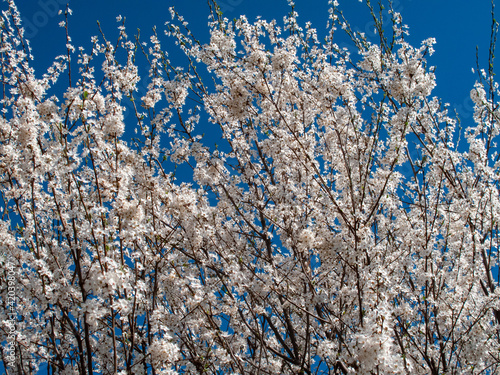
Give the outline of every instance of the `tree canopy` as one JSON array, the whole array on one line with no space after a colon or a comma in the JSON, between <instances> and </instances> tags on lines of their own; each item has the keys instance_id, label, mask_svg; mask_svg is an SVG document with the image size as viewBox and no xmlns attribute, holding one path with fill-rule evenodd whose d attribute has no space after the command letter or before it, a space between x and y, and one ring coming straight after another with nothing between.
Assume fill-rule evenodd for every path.
<instances>
[{"instance_id":1,"label":"tree canopy","mask_svg":"<svg viewBox=\"0 0 500 375\"><path fill-rule=\"evenodd\" d=\"M128 37L124 21L119 27L119 38L93 37L91 51L73 46L67 34L67 55L59 56L41 78L36 77L29 45L23 35L21 19L13 0L7 0L1 22L2 114L0 118L0 173L1 219L0 324L1 357L7 374L147 374L490 374L500 371L500 311L498 261L500 203L499 108L493 63L497 24L493 23L489 65L469 92L474 104L474 120L464 125L432 92L436 78L426 59L433 53L433 38L413 47L407 41L408 30L388 1L375 6L366 1L380 39L375 43L351 29L336 1L332 1L326 40L319 39L311 23L299 24L293 6L282 22L225 18L216 3L210 2L210 43L202 44L192 35L186 22L172 9L165 35L154 33L149 40ZM347 33L356 47L357 56L336 44L338 33ZM125 107L134 108L134 135L125 131ZM168 56L182 51L186 64L177 68ZM141 79L149 81L147 94L138 96L137 86ZM165 40L175 40L178 50L161 47ZM216 145L204 132L221 135ZM180 170L189 173L189 181L179 181Z\"/></svg>"}]
</instances>

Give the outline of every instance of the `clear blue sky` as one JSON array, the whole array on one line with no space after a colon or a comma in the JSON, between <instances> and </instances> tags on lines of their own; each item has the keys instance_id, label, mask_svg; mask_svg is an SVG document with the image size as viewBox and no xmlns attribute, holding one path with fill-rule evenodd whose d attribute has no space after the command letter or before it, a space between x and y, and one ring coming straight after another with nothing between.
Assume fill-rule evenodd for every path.
<instances>
[{"instance_id":1,"label":"clear blue sky","mask_svg":"<svg viewBox=\"0 0 500 375\"><path fill-rule=\"evenodd\" d=\"M394 0L394 6L403 16L403 22L409 25L411 42L418 45L420 41L431 36L437 38L436 52L429 62L437 68L437 87L434 93L457 108L464 120L471 119L471 110L469 94L476 77L471 71L475 64L475 47L479 44L480 60L483 67L487 67L488 46L491 22L491 2L486 0L472 2L465 0ZM70 29L75 45L89 46L90 36L98 34L96 20L100 21L106 33L111 34L111 41L116 33L116 25L115 16L120 15L126 17L129 35L134 34L137 28L141 28L141 33L147 41L152 26L156 25L161 31L165 21L170 19L168 8L173 5L190 23L199 40L207 40L207 24L208 8L206 0L72 0L69 5L74 12L70 20ZM63 9L66 0L18 0L17 4L24 18L35 56L41 74L51 62L53 57L64 52L64 31L56 25L62 19L56 15L56 9ZM268 19L280 19L289 9L285 0L221 0L220 4L226 16L231 19L244 13L251 21L258 15ZM320 32L325 29L327 18L327 0L296 0L296 8L302 22L311 21ZM356 0L340 0L341 6L352 23L359 29L370 35L372 29L368 16L366 6Z\"/></svg>"}]
</instances>

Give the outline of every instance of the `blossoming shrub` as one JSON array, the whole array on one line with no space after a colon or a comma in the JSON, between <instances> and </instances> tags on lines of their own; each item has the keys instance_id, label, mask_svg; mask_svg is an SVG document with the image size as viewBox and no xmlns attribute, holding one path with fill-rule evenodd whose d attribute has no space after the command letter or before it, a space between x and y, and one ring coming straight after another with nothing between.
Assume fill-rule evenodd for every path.
<instances>
[{"instance_id":1,"label":"blossoming shrub","mask_svg":"<svg viewBox=\"0 0 500 375\"><path fill-rule=\"evenodd\" d=\"M15 3L10 0L1 18L2 114L0 118L0 193L3 200L0 234L1 262L15 265L15 314L11 315L7 270L0 273L1 298L0 341L8 342L14 324L14 364L1 352L8 373L99 374L386 374L495 373L500 363L498 278L491 273L498 268L499 158L496 150L499 133L498 87L489 73L473 88L474 122L467 124L463 146L456 143L461 131L432 93L436 78L426 62L434 41L430 38L417 47L407 44L400 14L389 12L394 29L384 31L377 11L369 7L381 38L377 45L351 30L332 1L328 38L320 42L312 25L300 26L293 10L280 27L276 21L226 20L213 8L209 44L200 45L174 10L166 31L188 58L185 70L173 67L156 34L146 43L130 41L122 23L118 44L94 37L91 51L75 50L68 37L68 55L57 58L47 73L37 79ZM335 44L339 27L349 32L361 56L356 59ZM192 183L178 183L171 165L190 170ZM136 139L124 132L132 122L124 116L126 105L133 107ZM215 147L200 134L216 129L221 135L220 147ZM139 96L136 88L141 79L149 81L147 94ZM140 78L139 60L147 64L149 76ZM52 87L60 81L68 83L64 93Z\"/></svg>"}]
</instances>

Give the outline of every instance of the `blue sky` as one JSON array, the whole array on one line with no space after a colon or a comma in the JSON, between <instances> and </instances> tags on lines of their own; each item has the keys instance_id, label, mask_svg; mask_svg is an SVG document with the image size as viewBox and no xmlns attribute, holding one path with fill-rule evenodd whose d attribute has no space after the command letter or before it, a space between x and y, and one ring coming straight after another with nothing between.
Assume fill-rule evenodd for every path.
<instances>
[{"instance_id":1,"label":"blue sky","mask_svg":"<svg viewBox=\"0 0 500 375\"><path fill-rule=\"evenodd\" d=\"M403 15L403 20L410 28L410 41L417 46L424 38L435 37L437 41L435 54L429 63L437 67L437 87L434 93L457 109L463 120L471 120L472 113L469 93L477 76L470 71L476 64L475 50L478 44L481 67L487 68L489 35L491 30L491 1L483 0L472 3L466 0L394 0L394 8ZM206 0L72 0L69 5L74 12L70 20L70 30L75 45L90 46L90 36L98 34L96 20L100 21L103 28L112 41L116 33L116 25L115 16L120 15L126 17L129 35L133 35L138 28L145 39L149 37L153 24L162 30L165 21L170 19L168 8L173 5L188 20L199 40L207 41L207 24L208 8ZM64 53L65 38L63 29L56 26L61 19L56 13L58 9L63 9L66 0L18 0L17 4L25 22L27 35L31 41L40 75L49 66L54 56ZM227 17L231 19L244 14L252 21L257 15L269 19L280 19L289 10L286 0L220 0L219 4ZM326 0L296 0L296 9L302 22L311 21L320 32L324 31L326 25L328 8ZM370 34L373 28L369 21L366 5L356 0L340 0L341 6L348 18L356 28Z\"/></svg>"}]
</instances>

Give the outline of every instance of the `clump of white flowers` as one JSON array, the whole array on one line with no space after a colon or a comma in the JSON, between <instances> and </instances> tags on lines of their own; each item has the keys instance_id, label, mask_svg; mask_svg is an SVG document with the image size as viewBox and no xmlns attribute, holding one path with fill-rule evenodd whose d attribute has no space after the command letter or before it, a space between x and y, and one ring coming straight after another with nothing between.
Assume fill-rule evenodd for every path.
<instances>
[{"instance_id":1,"label":"clump of white flowers","mask_svg":"<svg viewBox=\"0 0 500 375\"><path fill-rule=\"evenodd\" d=\"M74 48L67 37L67 55L57 58L46 74L37 79L14 0L7 0L1 19L0 43L3 93L0 121L0 263L0 341L12 343L12 350L1 357L8 370L34 374L44 367L57 374L384 374L497 373L500 369L500 305L498 279L500 197L499 120L498 86L488 71L470 92L475 114L464 135L437 98L431 97L436 77L426 61L436 41L429 39L416 48L405 42L407 31L398 12L380 13L368 4L381 38L378 43L352 31L335 1L331 1L326 44L308 22L303 29L293 9L280 24L274 21L223 18L217 6L212 6L209 43L202 45L191 33L185 20L172 9L165 45L173 40L188 59L187 69L173 67L156 31L148 42L130 40L121 16L117 43L93 36L91 52ZM343 29L350 35L359 55L338 46L336 37ZM69 84L65 91L55 86L62 73L68 73ZM393 28L381 31L382 16L390 17ZM202 133L221 134L216 145ZM142 62L149 68L145 77L140 77ZM61 27L68 28L68 9Z\"/></svg>"},{"instance_id":2,"label":"clump of white flowers","mask_svg":"<svg viewBox=\"0 0 500 375\"><path fill-rule=\"evenodd\" d=\"M172 338L166 333L163 338L157 339L150 345L148 349L148 353L151 357L151 360L154 368L157 369L158 373L168 375L177 373L176 371L172 371L171 367L174 362L179 359L179 350L177 346L172 342Z\"/></svg>"}]
</instances>

